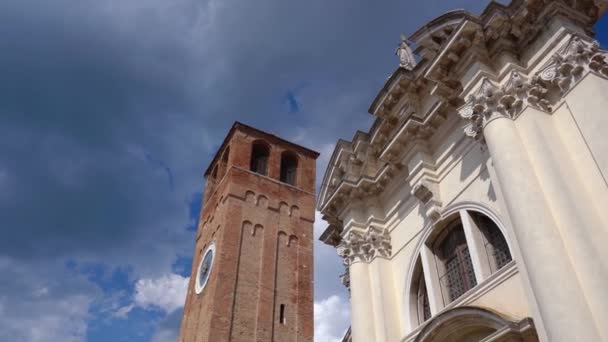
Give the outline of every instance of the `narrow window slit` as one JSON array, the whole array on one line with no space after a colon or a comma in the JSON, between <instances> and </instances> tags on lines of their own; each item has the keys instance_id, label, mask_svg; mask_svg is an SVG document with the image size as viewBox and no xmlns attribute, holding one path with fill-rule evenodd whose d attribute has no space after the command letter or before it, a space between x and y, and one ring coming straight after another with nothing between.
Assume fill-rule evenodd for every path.
<instances>
[{"instance_id":1,"label":"narrow window slit","mask_svg":"<svg viewBox=\"0 0 608 342\"><path fill-rule=\"evenodd\" d=\"M280 307L280 324L285 325L286 325L285 308L285 304L281 304Z\"/></svg>"}]
</instances>

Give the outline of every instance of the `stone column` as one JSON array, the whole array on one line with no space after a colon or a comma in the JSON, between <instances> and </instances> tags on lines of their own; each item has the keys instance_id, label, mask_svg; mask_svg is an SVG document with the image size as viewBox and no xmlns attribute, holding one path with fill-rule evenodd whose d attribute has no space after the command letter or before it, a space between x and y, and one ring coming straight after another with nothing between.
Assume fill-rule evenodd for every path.
<instances>
[{"instance_id":1,"label":"stone column","mask_svg":"<svg viewBox=\"0 0 608 342\"><path fill-rule=\"evenodd\" d=\"M486 122L484 129L484 135L501 187L517 241L529 273L529 281L537 303L530 303L536 305L541 317L534 317L537 325L544 328L539 329L539 337L544 341L558 342L581 341L601 341L600 337L576 277L576 271L572 266L544 194L527 152L513 120L505 115Z\"/></svg>"},{"instance_id":2,"label":"stone column","mask_svg":"<svg viewBox=\"0 0 608 342\"><path fill-rule=\"evenodd\" d=\"M379 264L382 260L378 259L373 261L369 264L371 297L373 312L372 310L373 316L368 318L374 321L376 341L387 341L386 320L385 314L388 308L386 307L381 276L380 266Z\"/></svg>"},{"instance_id":3,"label":"stone column","mask_svg":"<svg viewBox=\"0 0 608 342\"><path fill-rule=\"evenodd\" d=\"M373 310L371 299L371 291L369 269L369 264L362 262L358 262L350 265L349 269L351 280L351 285L350 289L351 293L351 334L354 342L362 341L367 341L372 342L377 341L375 334L374 320L372 316Z\"/></svg>"},{"instance_id":4,"label":"stone column","mask_svg":"<svg viewBox=\"0 0 608 342\"><path fill-rule=\"evenodd\" d=\"M338 254L343 258L345 264L349 267L351 299L351 319L352 323L351 330L353 342L382 342L387 340L387 333L384 323L385 319L383 309L383 297L378 260L371 267L370 263L377 258L388 258L391 254L390 235L386 229L371 226L364 230L356 230L352 229L346 233L341 242L337 247Z\"/></svg>"},{"instance_id":5,"label":"stone column","mask_svg":"<svg viewBox=\"0 0 608 342\"><path fill-rule=\"evenodd\" d=\"M605 244L608 239L608 231L591 203L596 199L585 191L585 187L569 156L562 153L566 149L553 123L554 117L531 108L519 120L518 128L525 138L527 149L550 208L557 223L556 227L560 234L584 296L597 326L604 335L604 341L608 340L608 329L602 330L608 320L608 249ZM552 115L564 115L569 113L563 111Z\"/></svg>"}]
</instances>

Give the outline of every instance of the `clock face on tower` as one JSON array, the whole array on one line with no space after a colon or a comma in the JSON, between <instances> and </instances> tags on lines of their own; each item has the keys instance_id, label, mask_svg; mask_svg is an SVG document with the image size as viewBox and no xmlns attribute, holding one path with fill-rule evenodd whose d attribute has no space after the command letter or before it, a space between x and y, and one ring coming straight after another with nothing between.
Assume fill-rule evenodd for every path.
<instances>
[{"instance_id":1,"label":"clock face on tower","mask_svg":"<svg viewBox=\"0 0 608 342\"><path fill-rule=\"evenodd\" d=\"M215 251L215 246L213 242L207 249L204 254L199 265L198 270L196 275L196 279L195 290L197 294L201 294L204 289L210 276L213 264Z\"/></svg>"}]
</instances>

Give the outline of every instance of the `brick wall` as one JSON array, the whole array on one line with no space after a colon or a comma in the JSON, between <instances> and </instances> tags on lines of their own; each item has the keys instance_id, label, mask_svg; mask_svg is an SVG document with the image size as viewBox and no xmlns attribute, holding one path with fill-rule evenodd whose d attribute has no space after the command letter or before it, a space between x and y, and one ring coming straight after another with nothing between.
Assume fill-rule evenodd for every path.
<instances>
[{"instance_id":1,"label":"brick wall","mask_svg":"<svg viewBox=\"0 0 608 342\"><path fill-rule=\"evenodd\" d=\"M189 342L243 341L313 341L313 255L312 242L314 214L315 163L316 153L255 129L235 123L206 174L207 182L198 230L193 266L180 334L180 341ZM206 289L200 294L195 294L194 285L199 263L207 246L213 242L217 248L214 264ZM250 171L252 143L262 141L270 147L267 177ZM279 182L281 156L287 150L299 158L295 186ZM284 318L281 322L281 310Z\"/></svg>"}]
</instances>

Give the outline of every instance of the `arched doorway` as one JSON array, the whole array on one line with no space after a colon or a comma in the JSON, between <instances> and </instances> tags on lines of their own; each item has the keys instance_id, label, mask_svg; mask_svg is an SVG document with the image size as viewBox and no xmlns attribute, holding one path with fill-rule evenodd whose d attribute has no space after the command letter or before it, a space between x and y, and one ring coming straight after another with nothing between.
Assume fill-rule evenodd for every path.
<instances>
[{"instance_id":1,"label":"arched doorway","mask_svg":"<svg viewBox=\"0 0 608 342\"><path fill-rule=\"evenodd\" d=\"M447 341L454 342L505 342L510 341L533 342L537 342L538 340L531 318L527 318L517 322L513 322L505 319L495 313L484 309L473 307L459 307L445 311L429 321L420 332L415 341L418 342L443 342Z\"/></svg>"}]
</instances>

